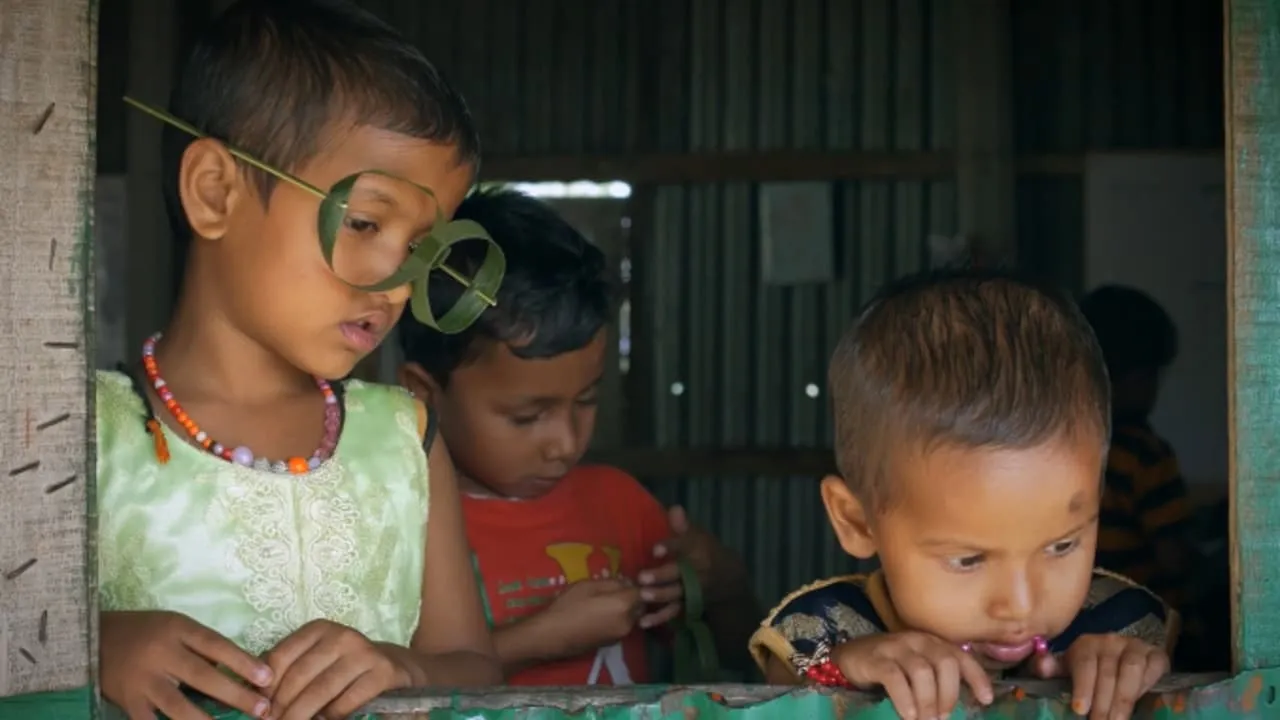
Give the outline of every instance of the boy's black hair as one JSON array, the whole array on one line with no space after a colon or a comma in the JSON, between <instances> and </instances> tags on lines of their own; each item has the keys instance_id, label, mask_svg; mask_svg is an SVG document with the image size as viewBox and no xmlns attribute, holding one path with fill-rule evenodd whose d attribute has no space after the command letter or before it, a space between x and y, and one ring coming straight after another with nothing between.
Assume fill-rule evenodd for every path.
<instances>
[{"instance_id":1,"label":"boy's black hair","mask_svg":"<svg viewBox=\"0 0 1280 720\"><path fill-rule=\"evenodd\" d=\"M549 206L536 199L506 188L473 191L461 204L453 218L475 220L487 230L506 256L506 273L498 293L496 306L486 310L474 324L460 334L444 334L425 327L406 312L399 324L399 341L406 360L420 364L441 386L447 385L451 372L475 358L486 342L504 342L517 357L528 359L550 358L586 347L610 319L614 288L604 254ZM458 299L462 286L442 273L432 273L428 287L432 307L442 313ZM456 245L448 262L468 276L478 267L485 247L478 242Z\"/></svg>"},{"instance_id":2,"label":"boy's black hair","mask_svg":"<svg viewBox=\"0 0 1280 720\"><path fill-rule=\"evenodd\" d=\"M1176 326L1167 311L1151 296L1136 288L1117 285L1105 285L1097 288L1084 297L1080 303L1082 312L1092 326L1100 344L1112 379L1117 382L1134 371L1157 371L1172 364L1178 353L1178 334Z\"/></svg>"},{"instance_id":3,"label":"boy's black hair","mask_svg":"<svg viewBox=\"0 0 1280 720\"><path fill-rule=\"evenodd\" d=\"M456 146L459 164L478 164L480 148L476 127L464 101L417 48L381 20L347 0L239 0L208 25L189 48L170 98L169 112L203 132L281 170L292 171L315 155L332 123L347 122ZM194 137L166 125L162 144L163 186L171 228L180 248L185 248L191 232L179 198L177 184L182 155ZM268 174L246 167L265 203L276 181Z\"/></svg>"},{"instance_id":4,"label":"boy's black hair","mask_svg":"<svg viewBox=\"0 0 1280 720\"><path fill-rule=\"evenodd\" d=\"M959 269L921 273L887 285L863 310L837 345L829 368L837 461L842 476L867 504L881 506L893 492L888 482L894 452L925 451L943 444L967 448L1028 448L1063 437L1094 438L1105 447L1110 434L1110 390L1103 356L1087 322L1071 298L999 270Z\"/></svg>"}]
</instances>

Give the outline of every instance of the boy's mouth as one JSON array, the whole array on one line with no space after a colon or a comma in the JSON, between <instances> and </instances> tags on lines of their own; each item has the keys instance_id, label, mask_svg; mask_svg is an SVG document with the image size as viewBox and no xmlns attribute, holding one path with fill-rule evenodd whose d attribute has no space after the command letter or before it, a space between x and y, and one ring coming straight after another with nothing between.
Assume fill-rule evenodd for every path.
<instances>
[{"instance_id":1,"label":"boy's mouth","mask_svg":"<svg viewBox=\"0 0 1280 720\"><path fill-rule=\"evenodd\" d=\"M1036 650L1035 638L1029 638L1024 641L1013 643L1002 643L976 642L972 644L973 651L1001 663L1012 664L1017 664L1028 658Z\"/></svg>"}]
</instances>

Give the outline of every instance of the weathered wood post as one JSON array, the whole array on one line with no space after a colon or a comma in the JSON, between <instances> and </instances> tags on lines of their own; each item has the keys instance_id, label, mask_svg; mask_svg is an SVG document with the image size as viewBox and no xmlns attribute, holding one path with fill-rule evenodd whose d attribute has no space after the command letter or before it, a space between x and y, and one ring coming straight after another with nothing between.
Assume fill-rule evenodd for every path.
<instances>
[{"instance_id":1,"label":"weathered wood post","mask_svg":"<svg viewBox=\"0 0 1280 720\"><path fill-rule=\"evenodd\" d=\"M1229 293L1229 403L1231 458L1233 629L1234 660L1237 671L1280 666L1280 5L1270 0L1226 0L1225 5Z\"/></svg>"},{"instance_id":2,"label":"weathered wood post","mask_svg":"<svg viewBox=\"0 0 1280 720\"><path fill-rule=\"evenodd\" d=\"M91 345L91 242L97 6L89 0L0 0L0 244L0 696L89 688L96 653L92 588L91 518L92 439L88 373Z\"/></svg>"}]
</instances>

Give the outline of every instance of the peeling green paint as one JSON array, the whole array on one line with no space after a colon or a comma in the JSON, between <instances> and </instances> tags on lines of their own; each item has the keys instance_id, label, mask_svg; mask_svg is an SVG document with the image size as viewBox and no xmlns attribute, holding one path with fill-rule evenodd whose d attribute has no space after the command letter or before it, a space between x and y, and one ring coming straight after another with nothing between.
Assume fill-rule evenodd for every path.
<instances>
[{"instance_id":1,"label":"peeling green paint","mask_svg":"<svg viewBox=\"0 0 1280 720\"><path fill-rule=\"evenodd\" d=\"M371 717L389 720L427 717L427 711L410 709L430 707L430 720L895 720L898 716L888 702L871 696L803 688L790 691L777 687L777 695L744 704L728 703L724 697L768 694L763 686L720 686L705 688L649 686L609 691L631 696L631 701L590 705L590 696L600 691L584 689L580 703L568 690L574 708L551 707L565 704L566 688L517 694L510 688L495 689L494 694L464 693L387 697L375 703ZM1248 672L1210 684L1183 688L1174 682L1171 689L1144 697L1133 717L1139 720L1186 720L1271 719L1280 717L1280 668ZM1020 686L1006 685L991 707L971 705L955 709L949 720L1047 720L1076 717L1068 708L1069 696L1064 685L1052 683L1028 683ZM69 692L37 694L0 699L0 720L81 720L89 717L93 696L86 688ZM214 720L249 720L239 712L207 707ZM510 707L513 697L521 698L520 706Z\"/></svg>"},{"instance_id":2,"label":"peeling green paint","mask_svg":"<svg viewBox=\"0 0 1280 720\"><path fill-rule=\"evenodd\" d=\"M1235 666L1242 669L1280 666L1280 615L1274 611L1280 601L1280 585L1275 581L1274 559L1280 540L1280 453L1274 429L1280 420L1280 361L1280 325L1275 321L1280 308L1280 176L1280 4L1272 0L1226 0L1226 84L1229 251L1229 402L1231 427L1233 534L1232 544L1234 639Z\"/></svg>"}]
</instances>

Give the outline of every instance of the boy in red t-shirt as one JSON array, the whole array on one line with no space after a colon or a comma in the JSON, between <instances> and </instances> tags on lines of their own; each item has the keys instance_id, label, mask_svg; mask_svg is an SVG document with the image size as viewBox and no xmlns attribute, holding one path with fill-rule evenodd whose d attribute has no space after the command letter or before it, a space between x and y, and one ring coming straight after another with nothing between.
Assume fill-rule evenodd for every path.
<instances>
[{"instance_id":1,"label":"boy in red t-shirt","mask_svg":"<svg viewBox=\"0 0 1280 720\"><path fill-rule=\"evenodd\" d=\"M454 218L479 221L504 251L508 268L496 304L460 335L444 335L415 323L401 323L400 342L406 358L400 381L436 411L439 430L457 468L468 535L493 628L495 644L511 685L628 684L650 682L644 630L656 629L680 614L683 593L675 560L682 556L698 571L708 607L706 615L726 665L747 665L746 644L760 617L740 560L704 531L690 525L680 507L666 511L633 477L611 467L577 465L592 438L599 382L604 372L612 292L604 255L545 204L526 196L506 190L475 193L464 201ZM429 288L433 308L450 307L458 297L459 285L433 280ZM454 249L450 265L473 270L482 247Z\"/></svg>"}]
</instances>

